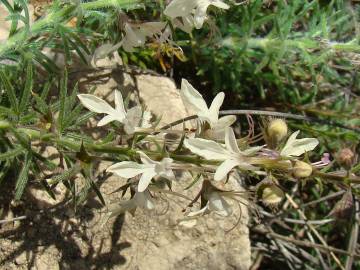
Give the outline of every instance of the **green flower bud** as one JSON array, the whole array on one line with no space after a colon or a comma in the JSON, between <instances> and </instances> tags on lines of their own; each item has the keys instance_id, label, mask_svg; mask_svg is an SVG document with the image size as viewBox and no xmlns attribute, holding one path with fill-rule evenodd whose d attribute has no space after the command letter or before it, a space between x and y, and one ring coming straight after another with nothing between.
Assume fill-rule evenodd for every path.
<instances>
[{"instance_id":1,"label":"green flower bud","mask_svg":"<svg viewBox=\"0 0 360 270\"><path fill-rule=\"evenodd\" d=\"M301 161L296 161L294 166L293 169L293 173L294 177L299 178L304 178L309 177L312 173L313 170L311 165L305 162Z\"/></svg>"}]
</instances>

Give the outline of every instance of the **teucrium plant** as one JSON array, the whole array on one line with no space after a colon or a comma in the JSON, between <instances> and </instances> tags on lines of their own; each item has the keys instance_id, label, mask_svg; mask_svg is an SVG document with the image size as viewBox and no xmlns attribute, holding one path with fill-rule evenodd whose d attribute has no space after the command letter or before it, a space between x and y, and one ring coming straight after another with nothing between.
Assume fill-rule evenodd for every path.
<instances>
[{"instance_id":1,"label":"teucrium plant","mask_svg":"<svg viewBox=\"0 0 360 270\"><path fill-rule=\"evenodd\" d=\"M155 43L159 45L160 54L165 47L169 56L174 48L183 53L179 45L183 43L172 38L177 28L187 33L202 27L211 17L207 10L228 10L231 6L220 0L172 0L165 8L158 21L134 21L132 11L148 6L146 1L131 1L127 0L105 1L101 0L83 3L55 3L43 17L30 25L27 18L17 13L7 0L1 0L9 10L12 26L8 40L0 44L0 182L8 181L10 175L17 170L14 197L17 201L22 199L29 181L41 184L51 197L56 197L53 191L56 185L63 184L68 189L75 204L83 202L92 189L103 203L107 201L100 192L94 170L94 164L103 160L112 161L105 172L114 174L123 185L119 190L128 197L108 207L109 217L128 211L133 214L137 208L152 210L157 207L156 195L171 194L192 200L179 224L192 227L199 217L210 213L224 217L234 215L233 202L240 202L248 206L263 203L275 207L280 204L286 193L285 183L300 180L333 181L352 188L352 183L360 183L360 179L350 168L356 163L353 157L346 160L347 172L330 173L321 170L331 162L328 158L311 164L312 152L319 144L319 138L298 138L300 130L288 135L289 127L284 119L268 119L258 130L262 130L256 135L254 123L249 128L249 135L242 138L235 131L236 115L220 116L220 109L227 95L220 91L209 105L197 90L184 78L181 82L180 96L186 107L196 120L193 128L186 128L186 119L172 125L159 127L158 120L142 105L126 106L120 89L114 89L114 106L107 101L93 94L91 90L87 93L79 93L78 86L73 84L70 89L68 66L59 67L45 54L44 49L62 49L67 64L71 64L74 51L88 65L108 55L118 51L130 53ZM178 182L185 181L181 175L188 171L194 178L188 189L199 183L201 188L197 195L184 195L185 191L178 188ZM93 117L106 135L96 140L85 134L84 125ZM244 191L235 190L227 184L230 178L239 182L248 176L252 179L250 186ZM280 42L271 35L267 38L250 40L250 48L264 47ZM60 157L60 163L47 159L40 150L40 146L54 146ZM328 44L332 49L355 51L359 50L359 46L351 42L344 44ZM101 22L109 17L105 11L109 7L122 18L109 26ZM313 48L315 43L302 39L292 46ZM224 46L234 46L235 39L222 40ZM68 24L69 20L76 17L78 22L77 28ZM27 12L25 1L16 2ZM25 23L24 27L16 28L19 19ZM40 72L44 72L50 76L39 76Z\"/></svg>"}]
</instances>

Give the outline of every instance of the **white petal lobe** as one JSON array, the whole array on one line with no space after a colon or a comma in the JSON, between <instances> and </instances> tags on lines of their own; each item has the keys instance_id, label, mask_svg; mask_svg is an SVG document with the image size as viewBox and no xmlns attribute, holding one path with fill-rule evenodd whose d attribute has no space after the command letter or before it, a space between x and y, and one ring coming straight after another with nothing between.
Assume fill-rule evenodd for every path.
<instances>
[{"instance_id":1,"label":"white petal lobe","mask_svg":"<svg viewBox=\"0 0 360 270\"><path fill-rule=\"evenodd\" d=\"M235 135L233 129L230 127L229 127L225 129L225 144L227 148L227 149L234 153L240 153L240 151L238 147Z\"/></svg>"},{"instance_id":2,"label":"white petal lobe","mask_svg":"<svg viewBox=\"0 0 360 270\"><path fill-rule=\"evenodd\" d=\"M121 177L128 179L140 174L144 172L144 169L142 165L134 162L128 161L124 161L122 162L116 163L109 167L107 169L108 172L112 172L116 174Z\"/></svg>"},{"instance_id":3,"label":"white petal lobe","mask_svg":"<svg viewBox=\"0 0 360 270\"><path fill-rule=\"evenodd\" d=\"M114 109L105 101L99 98L94 95L88 94L79 94L78 97L83 105L88 109L91 111L98 113L112 114L114 111Z\"/></svg>"},{"instance_id":4,"label":"white petal lobe","mask_svg":"<svg viewBox=\"0 0 360 270\"><path fill-rule=\"evenodd\" d=\"M155 176L156 176L156 171L155 173L154 169L147 169L142 175L139 181L138 187L137 189L138 192L142 192L146 190L150 183L152 178Z\"/></svg>"},{"instance_id":5,"label":"white petal lobe","mask_svg":"<svg viewBox=\"0 0 360 270\"><path fill-rule=\"evenodd\" d=\"M191 106L195 109L197 113L200 112L207 112L208 108L205 101L202 96L186 79L182 79L181 90L180 94L182 99L185 104Z\"/></svg>"},{"instance_id":6,"label":"white petal lobe","mask_svg":"<svg viewBox=\"0 0 360 270\"><path fill-rule=\"evenodd\" d=\"M286 144L282 150L280 154L285 157L298 156L302 155L306 152L311 151L318 145L319 141L315 138L310 138L296 139L296 138L299 133L299 131L295 131L289 138Z\"/></svg>"},{"instance_id":7,"label":"white petal lobe","mask_svg":"<svg viewBox=\"0 0 360 270\"><path fill-rule=\"evenodd\" d=\"M214 176L214 180L216 181L220 181L226 178L227 174L235 167L238 165L238 161L229 159L225 161L218 167Z\"/></svg>"},{"instance_id":8,"label":"white petal lobe","mask_svg":"<svg viewBox=\"0 0 360 270\"><path fill-rule=\"evenodd\" d=\"M229 156L229 154L224 147L223 147L219 144L213 141L203 139L199 138L194 138L196 139L188 139L184 141L184 146L190 150L192 152L206 159L211 160L226 160Z\"/></svg>"}]
</instances>

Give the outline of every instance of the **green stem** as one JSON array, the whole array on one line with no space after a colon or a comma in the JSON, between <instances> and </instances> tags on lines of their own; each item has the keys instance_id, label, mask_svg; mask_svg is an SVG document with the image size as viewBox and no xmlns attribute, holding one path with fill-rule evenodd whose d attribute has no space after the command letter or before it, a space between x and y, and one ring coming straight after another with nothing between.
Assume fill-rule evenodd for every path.
<instances>
[{"instance_id":1,"label":"green stem","mask_svg":"<svg viewBox=\"0 0 360 270\"><path fill-rule=\"evenodd\" d=\"M60 147L67 148L77 152L79 151L82 144L82 142L72 140L63 136L59 137L52 133L42 133L41 131L27 128L18 128L16 132L27 134L31 140L39 140L45 143L53 143ZM128 147L124 147L113 145L109 145L89 143L84 143L85 151L108 154L117 154L126 155L130 157L136 156L136 150ZM360 177L357 176L337 175L329 173L325 173L315 170L312 175L318 177L326 181L334 181L340 183L353 183L360 184ZM170 153L171 158L177 161L193 164L202 165L217 165L222 161L212 160L208 160L202 159L196 156L182 155ZM288 171L289 168L285 165L283 160L271 160L264 158L251 158L254 164L263 168L282 170ZM156 151L143 151L147 154L156 158L162 158L163 154ZM11 128L11 125L5 121L0 121L0 128L5 130Z\"/></svg>"},{"instance_id":2,"label":"green stem","mask_svg":"<svg viewBox=\"0 0 360 270\"><path fill-rule=\"evenodd\" d=\"M360 177L355 176L351 176L345 175L346 176L332 174L330 173L324 173L319 171L315 171L314 170L313 175L321 178L327 180L329 180L345 184L348 182L349 183L360 184Z\"/></svg>"},{"instance_id":3,"label":"green stem","mask_svg":"<svg viewBox=\"0 0 360 270\"><path fill-rule=\"evenodd\" d=\"M55 24L65 22L75 16L76 16L78 10L90 10L110 7L121 8L139 7L139 3L143 2L140 0L97 0L97 1L82 3L78 5L69 5L52 11L45 17L34 22L30 27L28 31L24 28L20 30L15 34L9 38L8 38L6 42L0 45L0 57L4 55L9 50L18 48L18 47L23 45L26 41L42 32L47 28Z\"/></svg>"},{"instance_id":4,"label":"green stem","mask_svg":"<svg viewBox=\"0 0 360 270\"><path fill-rule=\"evenodd\" d=\"M340 51L356 52L360 52L360 46L355 43L351 41L345 43L334 41L329 41L325 43L320 42L315 40L305 38L299 39L287 39L283 40L270 38L258 38L242 39L234 37L228 37L222 42L224 46L232 47L234 48L239 46L237 44L247 42L249 48L259 48L263 49L272 48L280 48L283 46L290 48L296 48L304 50L307 49L315 49L324 48Z\"/></svg>"}]
</instances>

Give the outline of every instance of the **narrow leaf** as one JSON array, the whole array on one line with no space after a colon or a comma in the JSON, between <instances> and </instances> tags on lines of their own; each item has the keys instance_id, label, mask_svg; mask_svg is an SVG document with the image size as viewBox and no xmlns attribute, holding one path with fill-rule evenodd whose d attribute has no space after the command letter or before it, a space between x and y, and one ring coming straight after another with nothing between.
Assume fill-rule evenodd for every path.
<instances>
[{"instance_id":1,"label":"narrow leaf","mask_svg":"<svg viewBox=\"0 0 360 270\"><path fill-rule=\"evenodd\" d=\"M26 185L28 181L29 169L30 169L32 154L31 156L31 152L27 152L27 155L26 153L24 164L21 170L16 183L15 190L15 200L20 200L24 192Z\"/></svg>"},{"instance_id":2,"label":"narrow leaf","mask_svg":"<svg viewBox=\"0 0 360 270\"><path fill-rule=\"evenodd\" d=\"M30 96L31 98L31 93L33 86L33 68L32 63L30 60L27 65L26 74L26 80L24 89L22 95L19 108L20 113L23 113L26 109L29 102Z\"/></svg>"},{"instance_id":3,"label":"narrow leaf","mask_svg":"<svg viewBox=\"0 0 360 270\"><path fill-rule=\"evenodd\" d=\"M17 100L15 91L10 82L4 71L0 69L0 79L6 92L10 103L13 110L17 115L19 111L18 108L18 100Z\"/></svg>"},{"instance_id":4,"label":"narrow leaf","mask_svg":"<svg viewBox=\"0 0 360 270\"><path fill-rule=\"evenodd\" d=\"M61 80L60 87L60 104L58 120L58 126L60 133L63 131L63 126L65 114L66 114L65 109L65 104L67 92L67 86L68 78L67 71L66 69L64 70L63 79Z\"/></svg>"},{"instance_id":5,"label":"narrow leaf","mask_svg":"<svg viewBox=\"0 0 360 270\"><path fill-rule=\"evenodd\" d=\"M4 153L0 153L0 161L7 160L7 159L11 159L21 154L23 151L24 150L22 146L21 148L20 146L16 148L15 148Z\"/></svg>"}]
</instances>

